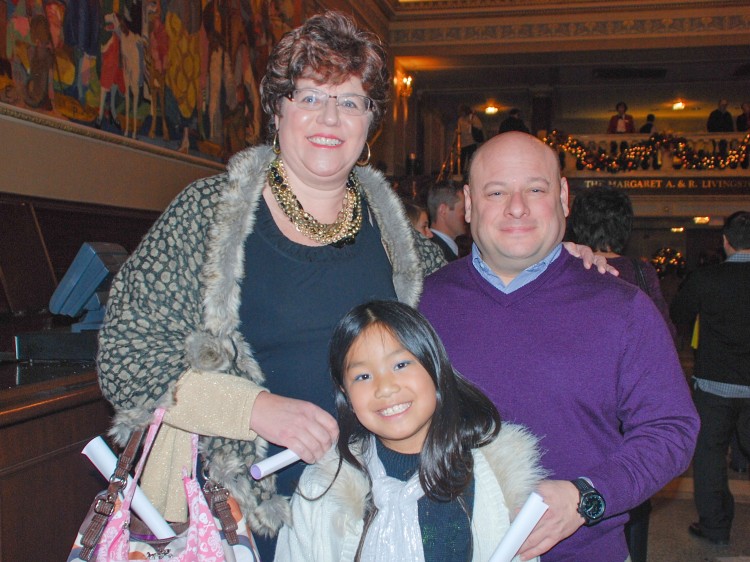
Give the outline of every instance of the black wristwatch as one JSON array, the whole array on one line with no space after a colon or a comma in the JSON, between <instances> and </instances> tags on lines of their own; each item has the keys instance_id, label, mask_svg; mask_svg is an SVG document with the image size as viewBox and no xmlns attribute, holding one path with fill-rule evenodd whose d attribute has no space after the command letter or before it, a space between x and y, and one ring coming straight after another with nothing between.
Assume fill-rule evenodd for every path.
<instances>
[{"instance_id":1,"label":"black wristwatch","mask_svg":"<svg viewBox=\"0 0 750 562\"><path fill-rule=\"evenodd\" d=\"M592 485L586 478L579 478L571 481L580 493L579 505L577 509L578 513L584 518L586 526L592 526L599 522L603 517L605 511L606 505L604 498Z\"/></svg>"}]
</instances>

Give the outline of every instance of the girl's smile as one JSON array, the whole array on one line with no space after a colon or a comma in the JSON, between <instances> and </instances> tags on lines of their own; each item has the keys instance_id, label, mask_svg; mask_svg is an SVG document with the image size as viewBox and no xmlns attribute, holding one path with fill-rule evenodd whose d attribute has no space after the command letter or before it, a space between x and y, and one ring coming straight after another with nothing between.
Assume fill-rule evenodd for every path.
<instances>
[{"instance_id":1,"label":"girl's smile","mask_svg":"<svg viewBox=\"0 0 750 562\"><path fill-rule=\"evenodd\" d=\"M401 413L407 410L411 406L411 402L408 403L400 404L389 407L384 409L380 411L380 414L385 417L390 417Z\"/></svg>"}]
</instances>

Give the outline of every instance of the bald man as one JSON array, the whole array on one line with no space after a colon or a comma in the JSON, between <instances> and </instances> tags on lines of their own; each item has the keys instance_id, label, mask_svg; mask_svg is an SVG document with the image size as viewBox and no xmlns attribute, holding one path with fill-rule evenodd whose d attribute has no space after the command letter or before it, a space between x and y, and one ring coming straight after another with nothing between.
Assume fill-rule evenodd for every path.
<instances>
[{"instance_id":1,"label":"bald man","mask_svg":"<svg viewBox=\"0 0 750 562\"><path fill-rule=\"evenodd\" d=\"M471 255L451 263L427 278L420 307L442 337L454 366L488 394L506 421L525 424L541 439L542 461L552 476L538 490L550 508L519 551L524 560L543 554L544 562L623 562L629 559L624 530L628 510L640 504L688 467L695 445L699 422L668 328L650 298L636 287L612 276L589 271L562 246L568 207L568 184L560 175L557 153L533 136L512 131L492 138L476 151L464 189L466 213L474 241Z\"/></svg>"}]
</instances>

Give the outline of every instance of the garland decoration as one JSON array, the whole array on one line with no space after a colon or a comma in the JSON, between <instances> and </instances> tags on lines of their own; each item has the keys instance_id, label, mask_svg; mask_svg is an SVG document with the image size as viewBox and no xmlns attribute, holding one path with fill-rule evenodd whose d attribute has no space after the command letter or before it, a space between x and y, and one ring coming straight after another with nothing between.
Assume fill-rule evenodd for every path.
<instances>
[{"instance_id":1,"label":"garland decoration","mask_svg":"<svg viewBox=\"0 0 750 562\"><path fill-rule=\"evenodd\" d=\"M681 277L684 275L686 267L686 261L682 253L675 249L670 247L663 247L656 251L651 258L650 262L656 270L660 279L670 273L674 273Z\"/></svg>"},{"instance_id":2,"label":"garland decoration","mask_svg":"<svg viewBox=\"0 0 750 562\"><path fill-rule=\"evenodd\" d=\"M717 142L713 150L693 149L685 137L668 134L654 134L646 141L636 142L629 146L624 140L620 144L612 140L609 153L593 142L586 144L571 136L554 129L543 141L553 148L575 157L577 170L606 171L612 173L626 172L640 169L647 170L652 167L655 171L662 167L664 155L668 156L674 169L699 170L722 170L726 168L735 169L739 166L746 170L750 164L750 133L739 144L722 141Z\"/></svg>"}]
</instances>

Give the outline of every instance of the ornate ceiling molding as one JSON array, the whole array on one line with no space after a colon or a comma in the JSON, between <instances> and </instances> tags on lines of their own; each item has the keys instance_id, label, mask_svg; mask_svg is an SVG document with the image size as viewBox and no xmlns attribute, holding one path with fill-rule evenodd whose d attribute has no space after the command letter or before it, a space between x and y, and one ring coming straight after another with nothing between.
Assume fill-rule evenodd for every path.
<instances>
[{"instance_id":1,"label":"ornate ceiling molding","mask_svg":"<svg viewBox=\"0 0 750 562\"><path fill-rule=\"evenodd\" d=\"M654 1L633 0L627 1L605 0L440 0L390 0L393 12L399 16L408 17L453 17L458 14L473 11L504 13L508 15L553 14L579 12L579 11L602 13L610 11L648 11L656 9L678 10L696 8L707 10L718 8L747 5L746 0L670 0Z\"/></svg>"},{"instance_id":2,"label":"ornate ceiling molding","mask_svg":"<svg viewBox=\"0 0 750 562\"><path fill-rule=\"evenodd\" d=\"M597 40L655 38L663 40L673 37L714 37L718 43L726 43L729 36L734 36L729 43L736 43L739 35L750 35L750 7L745 6L742 10L729 13L711 15L676 12L667 16L660 14L631 14L612 17L599 13L582 18L536 18L532 21L516 19L512 21L500 19L481 23L474 19L445 21L441 20L398 22L392 22L389 39L390 48L401 50L405 48L476 44L486 51L488 43L542 43L559 40L588 42ZM549 49L554 50L556 45L550 44Z\"/></svg>"}]
</instances>

